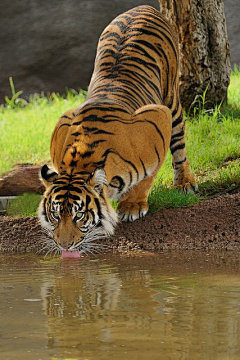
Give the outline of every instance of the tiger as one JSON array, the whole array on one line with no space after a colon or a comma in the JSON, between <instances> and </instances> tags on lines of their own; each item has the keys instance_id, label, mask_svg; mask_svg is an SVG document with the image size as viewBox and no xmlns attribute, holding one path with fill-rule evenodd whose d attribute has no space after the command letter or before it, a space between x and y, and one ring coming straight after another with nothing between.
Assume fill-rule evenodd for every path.
<instances>
[{"instance_id":1,"label":"tiger","mask_svg":"<svg viewBox=\"0 0 240 360\"><path fill-rule=\"evenodd\" d=\"M178 45L174 31L167 20L159 11L148 5L140 5L118 16L105 28L99 39L93 72L85 101L76 109L67 110L60 118L51 136L50 152L53 168L43 165L40 176L45 187L45 191L38 212L40 223L50 237L52 251L67 252L83 252L90 251L97 245L93 241L113 234L118 221L134 221L142 218L149 212L148 196L156 175L164 162L167 152L171 150L174 177L173 184L185 193L196 192L197 186L186 155L184 123L184 118L179 93L179 60ZM117 211L113 209L110 199L118 201Z\"/></svg>"}]
</instances>

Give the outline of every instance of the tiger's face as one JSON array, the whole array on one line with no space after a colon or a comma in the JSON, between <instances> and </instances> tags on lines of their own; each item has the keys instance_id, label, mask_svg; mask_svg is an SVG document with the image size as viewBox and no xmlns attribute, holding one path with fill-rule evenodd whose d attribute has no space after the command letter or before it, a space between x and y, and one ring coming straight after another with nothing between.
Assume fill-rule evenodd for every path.
<instances>
[{"instance_id":1,"label":"tiger's face","mask_svg":"<svg viewBox=\"0 0 240 360\"><path fill-rule=\"evenodd\" d=\"M87 177L83 177L81 173L69 174L65 172L59 175L44 165L41 171L41 178L46 188L44 196L40 204L38 214L40 222L47 235L47 247L50 252L73 251L86 252L98 247L93 241L107 236L113 233L117 220L117 216L110 204L105 194L105 188L107 184L104 170L98 169L92 174Z\"/></svg>"}]
</instances>

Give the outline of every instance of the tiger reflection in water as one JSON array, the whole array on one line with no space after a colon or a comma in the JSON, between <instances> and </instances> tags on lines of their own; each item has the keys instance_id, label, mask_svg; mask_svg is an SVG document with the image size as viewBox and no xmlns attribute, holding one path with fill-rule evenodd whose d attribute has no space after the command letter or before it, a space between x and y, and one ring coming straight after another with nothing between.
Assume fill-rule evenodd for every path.
<instances>
[{"instance_id":1,"label":"tiger reflection in water","mask_svg":"<svg viewBox=\"0 0 240 360\"><path fill-rule=\"evenodd\" d=\"M148 294L148 306L152 307L151 311L160 304L154 300L155 291L148 288L151 277L148 273L134 270L125 272L128 261L124 262L120 258L118 262L107 267L102 270L98 262L92 262L88 265L79 267L75 262L65 262L56 273L53 279L42 286L41 292L41 296L43 300L43 308L47 317L48 339L48 348L53 350L62 352L61 356L64 356L64 351L71 351L71 357L78 357L81 350L81 354L85 359L104 344L113 343L117 345L119 334L131 336L132 328L141 326L141 332L145 327L149 331L152 321L151 316L146 311L146 294L142 291L142 287L145 283ZM126 329L126 323L128 323L130 334ZM114 323L116 327L114 330ZM87 262L87 260L81 260Z\"/></svg>"}]
</instances>

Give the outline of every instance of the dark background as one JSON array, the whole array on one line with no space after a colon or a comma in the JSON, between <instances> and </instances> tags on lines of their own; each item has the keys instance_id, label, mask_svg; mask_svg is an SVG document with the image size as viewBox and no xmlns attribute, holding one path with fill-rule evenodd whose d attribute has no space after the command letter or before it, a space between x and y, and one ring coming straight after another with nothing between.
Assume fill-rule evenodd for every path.
<instances>
[{"instance_id":1,"label":"dark background","mask_svg":"<svg viewBox=\"0 0 240 360\"><path fill-rule=\"evenodd\" d=\"M148 4L154 6L158 9L158 0L49 0L24 0L18 1L0 0L0 7L1 20L0 25L0 41L1 45L0 56L0 102L3 102L5 95L11 96L8 77L13 77L16 90L23 90L26 98L32 93L49 92L64 92L66 88L87 89L92 72L98 39L105 26L117 15L133 7L143 4ZM231 62L240 64L240 23L239 19L240 9L240 0L224 0L231 52Z\"/></svg>"}]
</instances>

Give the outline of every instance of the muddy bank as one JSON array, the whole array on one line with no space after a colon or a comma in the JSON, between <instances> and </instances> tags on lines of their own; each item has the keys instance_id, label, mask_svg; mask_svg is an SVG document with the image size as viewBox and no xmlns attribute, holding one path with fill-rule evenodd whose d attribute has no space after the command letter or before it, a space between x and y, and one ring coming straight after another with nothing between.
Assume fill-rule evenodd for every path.
<instances>
[{"instance_id":1,"label":"muddy bank","mask_svg":"<svg viewBox=\"0 0 240 360\"><path fill-rule=\"evenodd\" d=\"M165 209L154 214L147 215L145 219L137 221L133 223L123 223L118 226L116 230L115 235L102 241L111 250L123 251L130 250L146 250L156 252L167 250L202 250L206 251L215 250L219 251L226 250L240 250L240 191L239 193L222 195L205 201L201 203L188 208L169 209ZM37 218L12 218L0 216L0 252L17 252L21 253L30 252L36 252L43 248L42 239L45 237L38 223Z\"/></svg>"}]
</instances>

